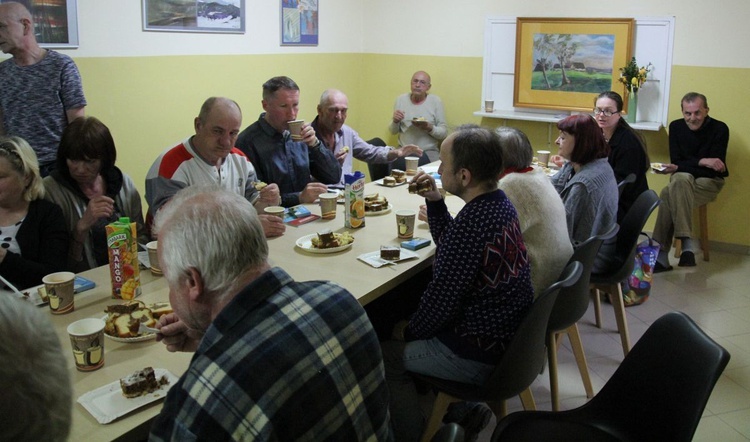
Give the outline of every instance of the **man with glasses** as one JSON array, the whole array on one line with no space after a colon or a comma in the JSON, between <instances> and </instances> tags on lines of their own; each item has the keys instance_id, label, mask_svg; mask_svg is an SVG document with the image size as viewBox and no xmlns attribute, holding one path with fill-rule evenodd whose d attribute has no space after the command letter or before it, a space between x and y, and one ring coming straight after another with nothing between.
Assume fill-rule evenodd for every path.
<instances>
[{"instance_id":1,"label":"man with glasses","mask_svg":"<svg viewBox=\"0 0 750 442\"><path fill-rule=\"evenodd\" d=\"M431 78L425 71L418 71L411 78L411 93L400 95L396 100L393 114L389 129L392 134L398 134L400 147L410 144L415 144L423 150L430 162L438 160L441 141L445 139L448 133L442 101L436 95L428 94L431 87Z\"/></svg>"},{"instance_id":2,"label":"man with glasses","mask_svg":"<svg viewBox=\"0 0 750 442\"><path fill-rule=\"evenodd\" d=\"M668 257L673 235L682 241L682 251L678 266L695 266L694 247L692 240L692 216L693 208L713 201L724 186L724 178L729 176L726 164L726 154L729 137L729 130L726 124L709 116L709 109L706 97L702 94L691 92L682 97L681 104L683 118L671 122L669 128L669 141L671 164L665 164L659 173L672 174L670 182L660 193L661 203L658 213L653 238L661 244L661 248L654 271L659 272L671 270Z\"/></svg>"}]
</instances>

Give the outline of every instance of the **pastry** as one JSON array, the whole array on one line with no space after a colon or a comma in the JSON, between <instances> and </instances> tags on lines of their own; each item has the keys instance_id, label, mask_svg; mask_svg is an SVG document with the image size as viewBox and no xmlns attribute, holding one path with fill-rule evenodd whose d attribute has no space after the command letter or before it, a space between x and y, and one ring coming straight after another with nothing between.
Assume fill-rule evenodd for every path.
<instances>
[{"instance_id":1,"label":"pastry","mask_svg":"<svg viewBox=\"0 0 750 442\"><path fill-rule=\"evenodd\" d=\"M397 183L395 178L392 176L387 176L383 178L383 185L389 187L395 187Z\"/></svg>"},{"instance_id":2,"label":"pastry","mask_svg":"<svg viewBox=\"0 0 750 442\"><path fill-rule=\"evenodd\" d=\"M173 308L167 303L160 303L148 308L142 301L131 301L127 303L108 306L106 311L107 315L104 332L110 336L122 338L129 338L141 336L139 330L141 322L149 327L154 327L159 317L164 314L171 313ZM155 306L159 313L155 316L152 310Z\"/></svg>"},{"instance_id":3,"label":"pastry","mask_svg":"<svg viewBox=\"0 0 750 442\"><path fill-rule=\"evenodd\" d=\"M334 233L327 229L318 233L317 236L311 239L311 243L314 248L321 249L333 248L343 246L352 243L354 239L349 232L339 233Z\"/></svg>"},{"instance_id":4,"label":"pastry","mask_svg":"<svg viewBox=\"0 0 750 442\"><path fill-rule=\"evenodd\" d=\"M413 182L409 183L408 189L409 193L416 194L422 194L430 190L431 190L432 186L429 180L425 180L418 182Z\"/></svg>"},{"instance_id":5,"label":"pastry","mask_svg":"<svg viewBox=\"0 0 750 442\"><path fill-rule=\"evenodd\" d=\"M391 261L400 259L400 248L395 246L380 246L380 258Z\"/></svg>"},{"instance_id":6,"label":"pastry","mask_svg":"<svg viewBox=\"0 0 750 442\"><path fill-rule=\"evenodd\" d=\"M156 379L154 371L152 367L145 367L144 369L138 370L124 378L120 378L120 384L123 396L130 398L138 397L158 390L161 386L169 383L166 375L162 376L158 379Z\"/></svg>"},{"instance_id":7,"label":"pastry","mask_svg":"<svg viewBox=\"0 0 750 442\"><path fill-rule=\"evenodd\" d=\"M260 181L258 181L254 183L254 185L255 189L259 191L266 187L267 187L267 183Z\"/></svg>"}]
</instances>

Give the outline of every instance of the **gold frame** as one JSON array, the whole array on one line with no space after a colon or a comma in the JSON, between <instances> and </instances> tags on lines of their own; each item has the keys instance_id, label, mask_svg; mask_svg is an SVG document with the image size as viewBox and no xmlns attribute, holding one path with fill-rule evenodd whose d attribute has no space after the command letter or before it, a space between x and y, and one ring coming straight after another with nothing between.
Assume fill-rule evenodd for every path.
<instances>
[{"instance_id":1,"label":"gold frame","mask_svg":"<svg viewBox=\"0 0 750 442\"><path fill-rule=\"evenodd\" d=\"M622 93L623 87L617 82L620 75L619 68L626 65L632 55L633 32L636 20L625 18L606 18L588 19L566 18L526 18L518 17L516 28L516 49L513 107L526 107L591 112L597 92L562 91L531 89L532 75L535 68L534 53L534 34L614 35L612 55L611 89Z\"/></svg>"}]
</instances>

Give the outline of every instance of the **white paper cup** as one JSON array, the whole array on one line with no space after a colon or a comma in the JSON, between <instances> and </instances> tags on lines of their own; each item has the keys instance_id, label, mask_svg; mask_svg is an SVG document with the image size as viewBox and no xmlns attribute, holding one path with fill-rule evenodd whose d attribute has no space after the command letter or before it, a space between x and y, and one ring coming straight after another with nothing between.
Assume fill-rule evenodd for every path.
<instances>
[{"instance_id":1,"label":"white paper cup","mask_svg":"<svg viewBox=\"0 0 750 442\"><path fill-rule=\"evenodd\" d=\"M494 100L485 100L484 108L485 112L490 113L494 111Z\"/></svg>"},{"instance_id":2,"label":"white paper cup","mask_svg":"<svg viewBox=\"0 0 750 442\"><path fill-rule=\"evenodd\" d=\"M302 120L293 120L288 122L289 132L290 130L291 139L297 141L301 141L302 139L301 133L302 127L306 121Z\"/></svg>"},{"instance_id":3,"label":"white paper cup","mask_svg":"<svg viewBox=\"0 0 750 442\"><path fill-rule=\"evenodd\" d=\"M416 175L418 167L419 161L419 157L413 157L409 156L411 157L405 157L406 170L406 174L409 175Z\"/></svg>"},{"instance_id":4,"label":"white paper cup","mask_svg":"<svg viewBox=\"0 0 750 442\"><path fill-rule=\"evenodd\" d=\"M283 219L284 217L284 211L285 211L284 207L278 206L269 206L264 209L264 212L267 214L276 216Z\"/></svg>"},{"instance_id":5,"label":"white paper cup","mask_svg":"<svg viewBox=\"0 0 750 442\"><path fill-rule=\"evenodd\" d=\"M159 262L158 253L158 241L152 241L148 243L147 242L146 247L148 251L150 266L151 273L154 275L159 276L163 275Z\"/></svg>"},{"instance_id":6,"label":"white paper cup","mask_svg":"<svg viewBox=\"0 0 750 442\"><path fill-rule=\"evenodd\" d=\"M336 214L338 194L334 193L324 193L319 195L319 198L321 210L321 217L324 219L336 219Z\"/></svg>"},{"instance_id":7,"label":"white paper cup","mask_svg":"<svg viewBox=\"0 0 750 442\"><path fill-rule=\"evenodd\" d=\"M396 215L397 229L397 234L399 238L405 239L409 239L413 237L416 214L415 210L399 210L394 214Z\"/></svg>"},{"instance_id":8,"label":"white paper cup","mask_svg":"<svg viewBox=\"0 0 750 442\"><path fill-rule=\"evenodd\" d=\"M550 157L550 151L541 150L543 151L537 151L538 164L544 167L547 167Z\"/></svg>"},{"instance_id":9,"label":"white paper cup","mask_svg":"<svg viewBox=\"0 0 750 442\"><path fill-rule=\"evenodd\" d=\"M49 305L52 314L64 314L74 311L74 284L75 274L71 272L57 272L45 276L42 280L44 284L47 295L49 299Z\"/></svg>"},{"instance_id":10,"label":"white paper cup","mask_svg":"<svg viewBox=\"0 0 750 442\"><path fill-rule=\"evenodd\" d=\"M67 329L70 339L76 367L79 371L93 371L103 366L104 362L104 329L106 324L102 319L94 318L86 318L74 322L67 327Z\"/></svg>"}]
</instances>

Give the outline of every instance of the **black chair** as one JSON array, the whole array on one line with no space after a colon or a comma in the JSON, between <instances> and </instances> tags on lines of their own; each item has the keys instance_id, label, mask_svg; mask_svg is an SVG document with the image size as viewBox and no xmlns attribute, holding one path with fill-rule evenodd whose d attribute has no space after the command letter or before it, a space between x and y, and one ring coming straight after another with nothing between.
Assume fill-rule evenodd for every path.
<instances>
[{"instance_id":1,"label":"black chair","mask_svg":"<svg viewBox=\"0 0 750 442\"><path fill-rule=\"evenodd\" d=\"M624 189L628 184L631 184L635 182L636 178L636 174L634 173L629 173L625 178L625 179L617 184L618 188L618 192L619 196L621 196Z\"/></svg>"},{"instance_id":2,"label":"black chair","mask_svg":"<svg viewBox=\"0 0 750 442\"><path fill-rule=\"evenodd\" d=\"M650 215L661 201L654 190L647 190L639 196L625 215L620 225L620 229L615 246L614 253L608 270L602 273L592 273L590 278L591 288L595 291L594 296L596 323L597 327L602 328L600 291L607 293L614 308L619 332L625 356L630 348L630 341L622 293L621 282L632 272L638 239L643 228Z\"/></svg>"},{"instance_id":3,"label":"black chair","mask_svg":"<svg viewBox=\"0 0 750 442\"><path fill-rule=\"evenodd\" d=\"M620 228L615 223L609 232L593 237L577 246L568 263L579 261L582 265L582 275L574 285L561 289L551 313L547 329L547 347L549 363L550 388L553 412L559 410L557 359L557 349L562 338L562 334L567 334L582 378L587 397L591 398L594 394L583 347L577 323L589 308L590 292L589 286L591 270L600 247L604 241L614 238Z\"/></svg>"},{"instance_id":4,"label":"black chair","mask_svg":"<svg viewBox=\"0 0 750 442\"><path fill-rule=\"evenodd\" d=\"M450 403L461 401L486 402L492 409L498 419L506 414L505 399L519 394L525 410L535 409L534 399L529 387L536 378L544 365L545 353L545 336L550 313L561 288L573 285L580 277L583 265L576 262L567 266L559 280L542 293L534 302L518 328L503 357L486 383L481 386L456 382L414 373L412 375L437 391L432 413L422 436L422 441L427 442L436 434Z\"/></svg>"},{"instance_id":5,"label":"black chair","mask_svg":"<svg viewBox=\"0 0 750 442\"><path fill-rule=\"evenodd\" d=\"M501 420L492 435L492 441L552 441L575 440L598 441L691 441L715 384L728 363L731 355L708 336L685 313L673 312L663 316L652 324L599 393L585 405L572 410L560 412L516 412Z\"/></svg>"},{"instance_id":6,"label":"black chair","mask_svg":"<svg viewBox=\"0 0 750 442\"><path fill-rule=\"evenodd\" d=\"M450 423L442 426L432 439L431 442L464 442L464 430L459 424L455 423Z\"/></svg>"},{"instance_id":7,"label":"black chair","mask_svg":"<svg viewBox=\"0 0 750 442\"><path fill-rule=\"evenodd\" d=\"M368 170L370 177L370 181L375 181L380 179L391 174L391 163L382 163L378 164L372 163L368 163ZM372 145L379 146L388 146L381 138L376 137L367 141L367 143Z\"/></svg>"}]
</instances>

